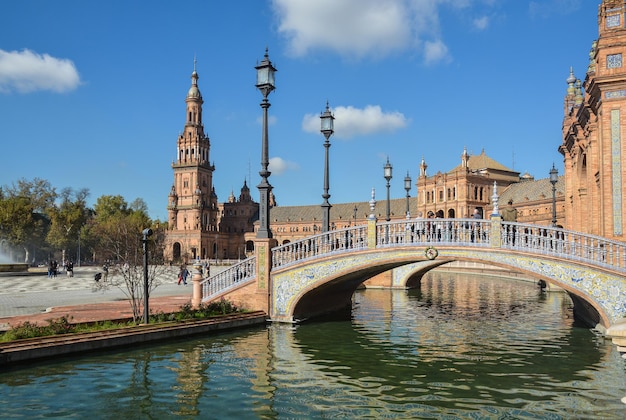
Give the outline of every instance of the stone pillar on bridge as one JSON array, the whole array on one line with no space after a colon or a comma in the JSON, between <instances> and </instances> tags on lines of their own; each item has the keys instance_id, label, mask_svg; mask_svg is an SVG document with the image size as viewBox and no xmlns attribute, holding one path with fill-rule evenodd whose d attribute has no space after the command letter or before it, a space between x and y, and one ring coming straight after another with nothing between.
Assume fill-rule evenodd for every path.
<instances>
[{"instance_id":1,"label":"stone pillar on bridge","mask_svg":"<svg viewBox=\"0 0 626 420\"><path fill-rule=\"evenodd\" d=\"M201 283L203 279L202 272L202 268L201 263L197 262L193 265L192 284L192 297L191 304L194 309L198 309L202 302L202 287Z\"/></svg>"},{"instance_id":2,"label":"stone pillar on bridge","mask_svg":"<svg viewBox=\"0 0 626 420\"><path fill-rule=\"evenodd\" d=\"M375 197L375 190L376 189L372 188L371 196L371 200L369 201L370 209L370 215L368 216L367 227L368 227L367 234L367 245L369 249L375 249L377 242L377 231L376 224L377 220L375 214L375 206L376 202Z\"/></svg>"},{"instance_id":3,"label":"stone pillar on bridge","mask_svg":"<svg viewBox=\"0 0 626 420\"><path fill-rule=\"evenodd\" d=\"M271 249L277 245L277 241L272 238L256 238L255 241L256 267L256 297L255 296L256 305L255 309L263 310L267 314L271 316L271 302L272 288L270 271L272 266L272 256Z\"/></svg>"},{"instance_id":4,"label":"stone pillar on bridge","mask_svg":"<svg viewBox=\"0 0 626 420\"><path fill-rule=\"evenodd\" d=\"M502 245L502 218L500 214L496 215L492 214L490 220L491 220L490 233L490 246L494 248L500 248Z\"/></svg>"},{"instance_id":5,"label":"stone pillar on bridge","mask_svg":"<svg viewBox=\"0 0 626 420\"><path fill-rule=\"evenodd\" d=\"M502 245L502 217L500 213L498 204L499 200L499 197L497 193L497 184L494 180L494 186L493 193L491 198L492 200L493 208L492 213L490 217L491 223L490 230L490 246L494 248L500 248Z\"/></svg>"}]
</instances>

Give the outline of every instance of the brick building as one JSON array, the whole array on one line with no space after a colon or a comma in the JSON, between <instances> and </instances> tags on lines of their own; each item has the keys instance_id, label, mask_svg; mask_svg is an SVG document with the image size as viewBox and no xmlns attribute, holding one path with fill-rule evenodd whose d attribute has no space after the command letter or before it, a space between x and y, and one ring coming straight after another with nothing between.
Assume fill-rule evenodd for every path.
<instances>
[{"instance_id":1,"label":"brick building","mask_svg":"<svg viewBox=\"0 0 626 420\"><path fill-rule=\"evenodd\" d=\"M245 257L245 248L244 233L253 230L253 222L258 216L258 204L253 201L248 186L244 180L238 200L232 192L227 202L219 203L213 185L214 165L210 164L210 138L205 134L202 119L203 100L198 85L199 76L194 67L191 77L192 83L186 97L186 120L183 131L178 137L176 160L171 163L175 178L168 197L168 227L166 233L164 253L166 260L178 262L196 259L235 259Z\"/></svg>"},{"instance_id":2,"label":"brick building","mask_svg":"<svg viewBox=\"0 0 626 420\"><path fill-rule=\"evenodd\" d=\"M576 78L572 69L567 80L568 86L564 102L563 139L558 151L564 156L565 180L565 217L569 229L598 235L623 241L624 208L623 203L626 168L623 162L626 155L626 142L622 135L625 127L626 101L626 69L623 60L626 49L625 5L623 0L604 0L600 5L598 11L599 38L593 42L589 54L589 62L583 82Z\"/></svg>"}]
</instances>

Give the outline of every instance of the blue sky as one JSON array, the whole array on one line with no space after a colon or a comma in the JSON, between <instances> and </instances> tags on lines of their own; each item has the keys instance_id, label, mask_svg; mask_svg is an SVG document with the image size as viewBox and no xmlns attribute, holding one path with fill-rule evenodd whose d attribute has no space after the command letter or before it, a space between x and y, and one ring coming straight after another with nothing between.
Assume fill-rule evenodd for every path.
<instances>
[{"instance_id":1,"label":"blue sky","mask_svg":"<svg viewBox=\"0 0 626 420\"><path fill-rule=\"evenodd\" d=\"M380 201L387 195L382 169L388 156L393 168L391 198L404 197L403 179L408 171L414 182L423 156L430 175L458 166L464 146L471 155L482 152L511 168L545 179L553 163L563 172L562 156L556 151L561 142L563 103L570 66L578 78L584 79L592 41L598 37L597 16L598 0L342 0L139 1L25 0L0 2L0 186L35 177L49 180L55 188L89 188L91 205L101 195L122 195L129 202L141 197L148 205L151 217L166 220L167 195L173 182L172 161L176 155L176 140L185 123L185 97L196 57L200 89L204 99L204 128L211 141L210 160L215 163L214 184L219 201L226 201L232 190L236 195L246 179L257 202L261 151L261 95L255 87L255 66L267 49L276 69L276 90L270 94L269 129L270 182L279 205L322 204L324 152L319 116L328 101L336 119L330 150L330 204L369 200L372 187Z\"/></svg>"}]
</instances>

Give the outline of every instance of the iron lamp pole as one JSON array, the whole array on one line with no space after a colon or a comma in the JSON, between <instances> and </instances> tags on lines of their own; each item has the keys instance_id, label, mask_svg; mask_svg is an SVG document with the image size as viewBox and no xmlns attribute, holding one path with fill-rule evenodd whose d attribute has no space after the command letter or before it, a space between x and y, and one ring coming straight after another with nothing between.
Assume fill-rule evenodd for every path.
<instances>
[{"instance_id":1,"label":"iron lamp pole","mask_svg":"<svg viewBox=\"0 0 626 420\"><path fill-rule=\"evenodd\" d=\"M323 225L322 227L324 233L329 231L330 208L332 207L328 200L330 196L329 191L329 151L330 145L329 138L334 132L334 117L330 111L328 101L327 103L325 112L321 114L320 118L321 122L321 132L325 138L324 148L325 148L324 186L324 193L322 194L323 202L321 206L323 213Z\"/></svg>"},{"instance_id":2,"label":"iron lamp pole","mask_svg":"<svg viewBox=\"0 0 626 420\"><path fill-rule=\"evenodd\" d=\"M271 106L268 100L268 96L275 88L275 74L276 70L269 59L268 50L266 47L264 58L255 68L257 72L257 77L256 88L263 94L263 100L260 105L263 110L262 152L261 167L259 174L261 177L261 182L257 187L260 193L259 220L259 229L257 233L257 238L272 238L272 234L269 226L269 197L272 187L267 180L271 173L268 169L269 164L268 149L268 108Z\"/></svg>"},{"instance_id":3,"label":"iron lamp pole","mask_svg":"<svg viewBox=\"0 0 626 420\"><path fill-rule=\"evenodd\" d=\"M148 248L147 250L148 237L152 235L153 233L152 229L148 228L142 231L143 239L142 237L143 253L143 264L144 286L144 324L149 324L149 292L148 269Z\"/></svg>"},{"instance_id":4,"label":"iron lamp pole","mask_svg":"<svg viewBox=\"0 0 626 420\"><path fill-rule=\"evenodd\" d=\"M557 227L556 208L556 184L558 180L558 171L555 166L553 162L553 166L549 173L550 177L550 182L552 185L552 218L551 227Z\"/></svg>"},{"instance_id":5,"label":"iron lamp pole","mask_svg":"<svg viewBox=\"0 0 626 420\"><path fill-rule=\"evenodd\" d=\"M386 221L390 221L390 181L392 178L392 166L389 161L389 159L387 156L387 161L384 167L384 177L386 181L387 195L386 219Z\"/></svg>"},{"instance_id":6,"label":"iron lamp pole","mask_svg":"<svg viewBox=\"0 0 626 420\"><path fill-rule=\"evenodd\" d=\"M410 220L410 205L409 201L410 197L411 183L412 181L408 171L407 170L407 174L404 180L404 188L406 191L406 218Z\"/></svg>"}]
</instances>

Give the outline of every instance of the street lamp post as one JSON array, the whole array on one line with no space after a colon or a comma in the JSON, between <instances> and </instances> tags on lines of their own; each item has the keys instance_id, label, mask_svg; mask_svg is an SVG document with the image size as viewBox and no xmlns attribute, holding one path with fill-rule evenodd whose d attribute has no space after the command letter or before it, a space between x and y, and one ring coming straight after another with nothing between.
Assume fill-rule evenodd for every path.
<instances>
[{"instance_id":1,"label":"street lamp post","mask_svg":"<svg viewBox=\"0 0 626 420\"><path fill-rule=\"evenodd\" d=\"M358 209L356 205L355 206L353 210L354 214L354 226L358 225L357 224L357 215Z\"/></svg>"},{"instance_id":2,"label":"street lamp post","mask_svg":"<svg viewBox=\"0 0 626 420\"><path fill-rule=\"evenodd\" d=\"M328 200L330 196L329 191L329 151L330 145L329 138L334 132L334 117L330 111L328 101L327 103L325 112L321 114L320 118L321 122L321 133L325 136L325 141L324 145L325 149L325 158L324 181L324 192L322 196L324 200L321 206L323 211L323 232L329 232L329 227L330 211L331 205Z\"/></svg>"},{"instance_id":3,"label":"street lamp post","mask_svg":"<svg viewBox=\"0 0 626 420\"><path fill-rule=\"evenodd\" d=\"M259 223L259 229L257 233L257 238L272 238L272 234L269 227L269 197L272 187L267 180L271 173L268 169L269 162L268 149L268 108L271 106L268 100L268 96L275 88L275 74L276 70L269 59L268 50L266 47L264 58L255 68L257 71L257 79L256 86L263 95L263 100L260 105L263 110L262 152L261 169L259 173L261 177L261 182L257 187L260 193Z\"/></svg>"},{"instance_id":4,"label":"street lamp post","mask_svg":"<svg viewBox=\"0 0 626 420\"><path fill-rule=\"evenodd\" d=\"M149 324L149 293L148 270L148 248L147 250L148 237L152 235L153 233L152 229L148 228L142 231L143 239L142 237L143 251L144 291L144 324Z\"/></svg>"},{"instance_id":5,"label":"street lamp post","mask_svg":"<svg viewBox=\"0 0 626 420\"><path fill-rule=\"evenodd\" d=\"M409 204L411 185L411 181L412 181L409 175L409 173L407 170L407 174L404 180L404 188L406 191L406 218L410 220L410 202Z\"/></svg>"},{"instance_id":6,"label":"street lamp post","mask_svg":"<svg viewBox=\"0 0 626 420\"><path fill-rule=\"evenodd\" d=\"M392 166L389 161L389 159L387 156L387 161L384 167L384 177L386 181L387 194L386 221L390 221L390 181L392 178Z\"/></svg>"},{"instance_id":7,"label":"street lamp post","mask_svg":"<svg viewBox=\"0 0 626 420\"><path fill-rule=\"evenodd\" d=\"M558 171L555 167L553 162L553 166L549 173L550 175L550 182L552 185L552 220L551 227L557 227L556 208L556 184L558 180Z\"/></svg>"}]
</instances>

